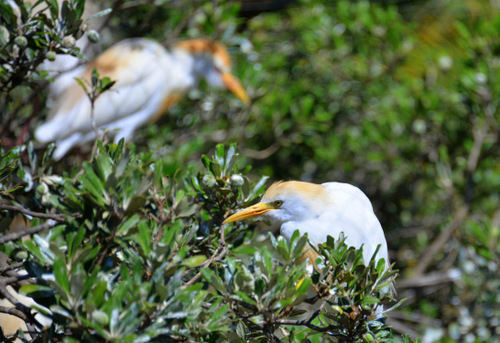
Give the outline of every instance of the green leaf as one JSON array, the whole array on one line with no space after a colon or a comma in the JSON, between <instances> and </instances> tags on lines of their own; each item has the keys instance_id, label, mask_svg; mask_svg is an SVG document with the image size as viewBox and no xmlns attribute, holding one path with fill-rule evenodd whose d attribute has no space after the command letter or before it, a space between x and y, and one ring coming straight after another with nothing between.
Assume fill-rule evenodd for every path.
<instances>
[{"instance_id":1,"label":"green leaf","mask_svg":"<svg viewBox=\"0 0 500 343\"><path fill-rule=\"evenodd\" d=\"M76 252L80 247L80 246L83 241L85 234L86 230L84 226L81 226L77 232L75 232L68 234L67 243L68 241L68 257L70 260L74 257Z\"/></svg>"},{"instance_id":2,"label":"green leaf","mask_svg":"<svg viewBox=\"0 0 500 343\"><path fill-rule=\"evenodd\" d=\"M113 166L111 158L106 154L99 154L96 158L95 160L96 166L100 176L101 180L107 180L113 171Z\"/></svg>"},{"instance_id":3,"label":"green leaf","mask_svg":"<svg viewBox=\"0 0 500 343\"><path fill-rule=\"evenodd\" d=\"M84 11L85 5L85 0L76 0L76 9L77 17L80 18L82 17Z\"/></svg>"},{"instance_id":4,"label":"green leaf","mask_svg":"<svg viewBox=\"0 0 500 343\"><path fill-rule=\"evenodd\" d=\"M108 8L94 14L90 16L87 20L90 20L105 16L106 16L112 12L112 8Z\"/></svg>"},{"instance_id":5,"label":"green leaf","mask_svg":"<svg viewBox=\"0 0 500 343\"><path fill-rule=\"evenodd\" d=\"M83 163L83 167L85 174L79 176L79 181L83 184L85 188L92 196L92 198L99 206L103 207L108 203L107 195L104 188L104 184L94 171L90 163L86 161Z\"/></svg>"},{"instance_id":6,"label":"green leaf","mask_svg":"<svg viewBox=\"0 0 500 343\"><path fill-rule=\"evenodd\" d=\"M307 277L303 277L305 278L300 279L298 283L297 282L296 290L297 290L296 294L299 295L304 293L307 292L312 281L311 278Z\"/></svg>"},{"instance_id":7,"label":"green leaf","mask_svg":"<svg viewBox=\"0 0 500 343\"><path fill-rule=\"evenodd\" d=\"M224 165L224 174L226 175L230 173L235 164L237 160L238 155L236 152L236 148L235 144L231 144L227 152Z\"/></svg>"},{"instance_id":8,"label":"green leaf","mask_svg":"<svg viewBox=\"0 0 500 343\"><path fill-rule=\"evenodd\" d=\"M76 19L76 14L70 6L68 1L64 1L62 4L61 12L61 16L64 21L68 23L73 23Z\"/></svg>"},{"instance_id":9,"label":"green leaf","mask_svg":"<svg viewBox=\"0 0 500 343\"><path fill-rule=\"evenodd\" d=\"M238 295L241 300L252 305L256 305L257 304L255 300L250 297L244 292L240 291L238 291L234 292Z\"/></svg>"},{"instance_id":10,"label":"green leaf","mask_svg":"<svg viewBox=\"0 0 500 343\"><path fill-rule=\"evenodd\" d=\"M48 297L53 295L54 293L52 288L44 285L34 284L27 284L22 286L19 290L19 293L24 295L28 295L36 298L37 297Z\"/></svg>"},{"instance_id":11,"label":"green leaf","mask_svg":"<svg viewBox=\"0 0 500 343\"><path fill-rule=\"evenodd\" d=\"M144 255L148 257L151 252L151 231L149 227L145 221L140 221L138 227L139 225L139 232L136 236L137 241L142 249Z\"/></svg>"},{"instance_id":12,"label":"green leaf","mask_svg":"<svg viewBox=\"0 0 500 343\"><path fill-rule=\"evenodd\" d=\"M220 278L213 271L208 268L201 268L200 271L204 279L208 282L219 292L223 294L227 293L226 292L226 289Z\"/></svg>"},{"instance_id":13,"label":"green leaf","mask_svg":"<svg viewBox=\"0 0 500 343\"><path fill-rule=\"evenodd\" d=\"M219 177L223 176L222 175L222 171L220 163L210 162L210 170L214 176Z\"/></svg>"},{"instance_id":14,"label":"green leaf","mask_svg":"<svg viewBox=\"0 0 500 343\"><path fill-rule=\"evenodd\" d=\"M86 94L89 98L91 97L87 82L85 79L78 78L74 78L75 80L81 87L85 92Z\"/></svg>"},{"instance_id":15,"label":"green leaf","mask_svg":"<svg viewBox=\"0 0 500 343\"><path fill-rule=\"evenodd\" d=\"M70 293L70 289L68 276L65 262L60 258L56 258L53 265L53 271L55 278L57 282L68 295Z\"/></svg>"},{"instance_id":16,"label":"green leaf","mask_svg":"<svg viewBox=\"0 0 500 343\"><path fill-rule=\"evenodd\" d=\"M240 321L238 321L238 323L236 327L236 333L242 342L246 342L247 341L246 336L246 332L244 324Z\"/></svg>"},{"instance_id":17,"label":"green leaf","mask_svg":"<svg viewBox=\"0 0 500 343\"><path fill-rule=\"evenodd\" d=\"M215 159L216 161L219 166L223 166L224 164L224 152L225 148L223 144L217 144L216 147Z\"/></svg>"},{"instance_id":18,"label":"green leaf","mask_svg":"<svg viewBox=\"0 0 500 343\"><path fill-rule=\"evenodd\" d=\"M206 169L209 170L210 170L210 167L211 161L206 155L202 155L202 162Z\"/></svg>"},{"instance_id":19,"label":"green leaf","mask_svg":"<svg viewBox=\"0 0 500 343\"><path fill-rule=\"evenodd\" d=\"M262 189L269 177L267 176L263 176L254 187L250 193L245 199L244 202L247 203L251 201L258 195L262 192Z\"/></svg>"},{"instance_id":20,"label":"green leaf","mask_svg":"<svg viewBox=\"0 0 500 343\"><path fill-rule=\"evenodd\" d=\"M47 147L44 153L42 160L42 167L44 167L48 165L51 161L53 153L55 149L55 143L50 143Z\"/></svg>"},{"instance_id":21,"label":"green leaf","mask_svg":"<svg viewBox=\"0 0 500 343\"><path fill-rule=\"evenodd\" d=\"M98 86L99 77L99 73L97 69L95 67L92 69L91 78L91 84L92 86L97 88Z\"/></svg>"},{"instance_id":22,"label":"green leaf","mask_svg":"<svg viewBox=\"0 0 500 343\"><path fill-rule=\"evenodd\" d=\"M59 9L58 2L55 0L47 0L48 4L49 2L50 7L49 7L52 19L55 21L59 16Z\"/></svg>"},{"instance_id":23,"label":"green leaf","mask_svg":"<svg viewBox=\"0 0 500 343\"><path fill-rule=\"evenodd\" d=\"M73 269L71 275L70 281L71 289L71 296L79 299L83 296L84 284L87 277L86 276L86 272L83 267L82 264L77 264Z\"/></svg>"},{"instance_id":24,"label":"green leaf","mask_svg":"<svg viewBox=\"0 0 500 343\"><path fill-rule=\"evenodd\" d=\"M254 281L254 286L255 292L259 297L262 296L267 287L266 281L260 278Z\"/></svg>"},{"instance_id":25,"label":"green leaf","mask_svg":"<svg viewBox=\"0 0 500 343\"><path fill-rule=\"evenodd\" d=\"M379 299L375 297L366 297L362 299L361 303L364 304L376 304L380 303L380 299Z\"/></svg>"},{"instance_id":26,"label":"green leaf","mask_svg":"<svg viewBox=\"0 0 500 343\"><path fill-rule=\"evenodd\" d=\"M25 191L30 191L33 185L33 182L31 174L26 170L22 168L19 168L17 174L27 185L25 189Z\"/></svg>"},{"instance_id":27,"label":"green leaf","mask_svg":"<svg viewBox=\"0 0 500 343\"><path fill-rule=\"evenodd\" d=\"M37 166L37 156L34 147L33 141L29 141L27 147L27 152L31 169L33 171L35 171Z\"/></svg>"},{"instance_id":28,"label":"green leaf","mask_svg":"<svg viewBox=\"0 0 500 343\"><path fill-rule=\"evenodd\" d=\"M120 225L117 231L117 235L127 235L128 231L138 226L138 224L141 219L139 215L135 214L130 217L123 223Z\"/></svg>"},{"instance_id":29,"label":"green leaf","mask_svg":"<svg viewBox=\"0 0 500 343\"><path fill-rule=\"evenodd\" d=\"M190 268L193 268L200 265L207 260L206 256L202 255L195 255L184 260L184 265L185 265Z\"/></svg>"}]
</instances>

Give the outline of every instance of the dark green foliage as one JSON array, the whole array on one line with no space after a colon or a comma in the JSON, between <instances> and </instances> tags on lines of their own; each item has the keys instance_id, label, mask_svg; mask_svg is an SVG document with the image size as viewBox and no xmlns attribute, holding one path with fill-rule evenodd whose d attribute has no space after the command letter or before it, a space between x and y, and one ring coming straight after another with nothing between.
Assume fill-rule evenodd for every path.
<instances>
[{"instance_id":1,"label":"dark green foliage","mask_svg":"<svg viewBox=\"0 0 500 343\"><path fill-rule=\"evenodd\" d=\"M256 234L243 225L222 228L220 224L225 213L236 206L250 202L263 192L264 178L255 184L249 180L238 166L236 147L217 145L214 158L202 157L204 168L198 171L168 174L165 160L151 160L152 154L134 154L122 145L99 145L99 151L92 162L85 161L75 174L60 178L53 176L35 176L40 182L31 193L41 204L66 215L64 222L34 236L25 242L9 243L2 247L4 254L16 246L28 253L24 264L30 275L36 278L37 283L22 286L20 291L48 305L53 322L52 340L117 341L156 340L211 340L218 337L233 341L235 327L239 339L274 339L290 331L289 342L297 342L306 337L329 336L333 339L368 340L367 335L379 339L391 336L390 331L375 319L374 305L389 302L388 286L395 276L394 272L384 271L384 263L363 265L362 252L347 248L342 241L331 240L319 248L318 269L310 277L304 264L296 264L295 260L302 255L307 238L295 234L290 243L270 235L268 244L253 245ZM18 156L5 153L2 163L15 166Z\"/></svg>"},{"instance_id":2,"label":"dark green foliage","mask_svg":"<svg viewBox=\"0 0 500 343\"><path fill-rule=\"evenodd\" d=\"M67 37L79 38L82 34L81 28L83 11L85 4L85 0L63 1L61 8L55 0L48 1L40 0L32 4L18 0L14 0L12 5L4 1L0 4L0 29L1 33L0 56L0 78L2 85L1 92L9 92L18 86L31 84L36 80L42 79L46 76L46 72L35 73L36 68L51 54L55 53L62 54L71 54L75 56L81 56L77 47L65 45L63 41ZM32 9L40 4L36 11Z\"/></svg>"}]
</instances>

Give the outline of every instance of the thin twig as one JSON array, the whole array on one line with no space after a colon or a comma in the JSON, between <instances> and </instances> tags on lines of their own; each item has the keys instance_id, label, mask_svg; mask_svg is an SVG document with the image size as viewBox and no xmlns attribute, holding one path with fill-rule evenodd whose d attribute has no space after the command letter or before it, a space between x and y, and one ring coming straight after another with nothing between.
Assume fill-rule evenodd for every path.
<instances>
[{"instance_id":1,"label":"thin twig","mask_svg":"<svg viewBox=\"0 0 500 343\"><path fill-rule=\"evenodd\" d=\"M1 278L1 282L6 285L7 285L30 278L31 277L27 274L23 275L12 276Z\"/></svg>"},{"instance_id":2,"label":"thin twig","mask_svg":"<svg viewBox=\"0 0 500 343\"><path fill-rule=\"evenodd\" d=\"M14 241L24 236L28 235L47 229L49 229L55 226L55 224L49 223L44 223L46 224L39 225L22 231L6 235L2 237L0 237L0 244L6 243L7 242Z\"/></svg>"},{"instance_id":3,"label":"thin twig","mask_svg":"<svg viewBox=\"0 0 500 343\"><path fill-rule=\"evenodd\" d=\"M411 327L398 320L391 318L392 319L388 320L388 324L392 329L394 331L398 332L403 335L407 335L412 339L416 340L420 337L418 333Z\"/></svg>"},{"instance_id":4,"label":"thin twig","mask_svg":"<svg viewBox=\"0 0 500 343\"><path fill-rule=\"evenodd\" d=\"M273 324L285 325L300 326L305 326L318 332L326 332L334 330L337 330L343 326L333 325L329 325L325 327L322 327L312 324L312 321L320 314L320 310L317 310L312 314L310 318L302 320L296 320L280 319L273 322Z\"/></svg>"},{"instance_id":5,"label":"thin twig","mask_svg":"<svg viewBox=\"0 0 500 343\"><path fill-rule=\"evenodd\" d=\"M0 313L6 313L17 317L25 321L29 320L28 319L28 318L24 313L24 312L14 307L10 307L0 306Z\"/></svg>"},{"instance_id":6,"label":"thin twig","mask_svg":"<svg viewBox=\"0 0 500 343\"><path fill-rule=\"evenodd\" d=\"M469 211L470 196L466 194L464 200L465 204L461 205L456 211L453 219L433 242L428 250L427 249L414 271L414 276L417 277L423 275L437 253L442 250L443 247L450 238L453 233L462 223L466 217ZM482 123L478 121L472 130L474 138L474 141L468 157L467 168L467 179L471 180L479 161L481 150L485 140L489 127L488 122Z\"/></svg>"},{"instance_id":7,"label":"thin twig","mask_svg":"<svg viewBox=\"0 0 500 343\"><path fill-rule=\"evenodd\" d=\"M97 263L98 266L100 266L103 262L105 258L108 254L111 249L112 245L113 240L114 242L115 237L118 227L118 225L115 225L110 235L108 241L107 239L107 244L105 249L101 255Z\"/></svg>"},{"instance_id":8,"label":"thin twig","mask_svg":"<svg viewBox=\"0 0 500 343\"><path fill-rule=\"evenodd\" d=\"M206 268L211 264L216 261L218 261L222 259L225 255L227 251L227 248L225 240L225 231L223 227L221 227L221 236L219 241L219 245L212 255L208 260L203 263L202 268ZM200 271L191 279L182 286L182 290L190 286L196 282L201 276L201 271ZM220 254L219 252L220 249Z\"/></svg>"},{"instance_id":9,"label":"thin twig","mask_svg":"<svg viewBox=\"0 0 500 343\"><path fill-rule=\"evenodd\" d=\"M118 0L113 4L111 13L109 13L104 21L98 29L97 31L100 32L106 27L108 26L110 21L116 14L120 10L122 10L126 8L123 6L124 0Z\"/></svg>"},{"instance_id":10,"label":"thin twig","mask_svg":"<svg viewBox=\"0 0 500 343\"><path fill-rule=\"evenodd\" d=\"M95 156L95 155L97 148L97 144L99 137L99 131L96 125L95 118L95 102L97 98L98 97L91 99L90 98L91 104L91 123L93 130L95 134L95 138L93 146L91 153L90 162L92 162Z\"/></svg>"},{"instance_id":11,"label":"thin twig","mask_svg":"<svg viewBox=\"0 0 500 343\"><path fill-rule=\"evenodd\" d=\"M34 217L46 219L52 219L59 222L63 222L65 220L66 216L61 214L49 214L37 212L32 211L24 208L24 207L16 205L10 205L2 203L0 203L0 210L5 210L17 212L20 212L28 215Z\"/></svg>"},{"instance_id":12,"label":"thin twig","mask_svg":"<svg viewBox=\"0 0 500 343\"><path fill-rule=\"evenodd\" d=\"M269 157L278 151L280 147L280 143L275 142L268 147L262 150L258 151L250 149L243 149L243 154L253 159L257 159L260 160L265 159Z\"/></svg>"},{"instance_id":13,"label":"thin twig","mask_svg":"<svg viewBox=\"0 0 500 343\"><path fill-rule=\"evenodd\" d=\"M180 23L178 24L174 30L164 42L162 42L162 45L167 47L172 44L174 40L178 39L177 38L185 27L194 16L195 15L197 10L193 10L192 12L184 16Z\"/></svg>"},{"instance_id":14,"label":"thin twig","mask_svg":"<svg viewBox=\"0 0 500 343\"><path fill-rule=\"evenodd\" d=\"M430 274L399 280L396 285L398 290L408 288L417 288L434 286L451 282L454 282L461 277L459 274L455 275L449 271L448 272L438 271Z\"/></svg>"},{"instance_id":15,"label":"thin twig","mask_svg":"<svg viewBox=\"0 0 500 343\"><path fill-rule=\"evenodd\" d=\"M0 293L10 302L18 309L24 313L28 320L25 322L35 324L40 330L43 326L35 319L34 315L31 314L31 308L21 303L8 291L7 290L7 283L3 280L0 279Z\"/></svg>"},{"instance_id":16,"label":"thin twig","mask_svg":"<svg viewBox=\"0 0 500 343\"><path fill-rule=\"evenodd\" d=\"M11 270L19 268L23 266L23 262L17 262L19 263L14 263L14 264L3 267L0 267L0 273L5 273L3 272L11 271Z\"/></svg>"}]
</instances>

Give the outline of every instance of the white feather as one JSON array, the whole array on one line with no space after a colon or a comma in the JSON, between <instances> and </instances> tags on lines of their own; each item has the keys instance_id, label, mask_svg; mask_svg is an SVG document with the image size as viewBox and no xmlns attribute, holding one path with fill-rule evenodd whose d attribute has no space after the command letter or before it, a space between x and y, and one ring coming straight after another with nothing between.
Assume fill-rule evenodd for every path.
<instances>
[{"instance_id":1,"label":"white feather","mask_svg":"<svg viewBox=\"0 0 500 343\"><path fill-rule=\"evenodd\" d=\"M301 196L301 192L288 191L284 193L274 193L271 198L264 196L262 202L270 202L278 200L283 201L282 207L268 212L264 216L275 222L281 223L281 234L289 240L294 231L298 229L301 234L307 233L311 243L315 245L326 242L328 235L337 240L342 231L346 237L346 244L357 249L363 247L363 257L366 263L370 260L379 245L381 246L376 257L378 259L384 258L387 266L389 262L387 244L382 227L375 214L371 203L365 194L358 188L347 183L329 182L321 185L325 190L317 196L316 201L312 202L310 197Z\"/></svg>"}]
</instances>

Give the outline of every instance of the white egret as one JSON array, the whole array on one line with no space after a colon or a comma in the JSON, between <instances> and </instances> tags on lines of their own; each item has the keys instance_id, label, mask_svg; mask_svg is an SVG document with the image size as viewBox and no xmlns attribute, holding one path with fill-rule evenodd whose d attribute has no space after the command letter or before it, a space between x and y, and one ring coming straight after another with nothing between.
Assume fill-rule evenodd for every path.
<instances>
[{"instance_id":1,"label":"white egret","mask_svg":"<svg viewBox=\"0 0 500 343\"><path fill-rule=\"evenodd\" d=\"M365 263L369 263L379 244L380 248L376 256L376 260L383 258L387 266L389 266L387 243L382 227L373 210L372 204L368 198L359 188L346 183L332 182L317 184L295 181L274 183L266 192L262 198L261 202L240 211L227 218L223 223L224 224L248 218L261 216L272 222L281 224L281 233L286 239L290 239L296 229L302 234L307 233L311 244L316 245L327 241L327 236L331 236L336 240L342 231L346 237L345 243L358 249L363 245L363 256ZM311 248L305 255L313 264L316 254Z\"/></svg>"},{"instance_id":2,"label":"white egret","mask_svg":"<svg viewBox=\"0 0 500 343\"><path fill-rule=\"evenodd\" d=\"M170 51L153 40L141 38L123 40L107 50L90 63L79 67L59 77L56 84L51 87L51 92L58 96L49 116L49 120L35 131L36 140L43 143L56 142L56 149L53 156L57 160L63 157L73 146L80 145L96 137L91 122L91 104L83 89L73 78L77 77L89 80L93 69L97 69L101 77L107 77L117 81L115 85L96 100L94 112L95 124L101 130L109 130L111 134L115 134L115 141L129 138L138 127L154 121L167 111L169 107L176 103L191 89L197 86L199 80L203 78L212 86L227 88L246 104L250 101L248 96L238 79L230 73L230 56L222 44L202 39L195 39L177 42Z\"/></svg>"}]
</instances>

